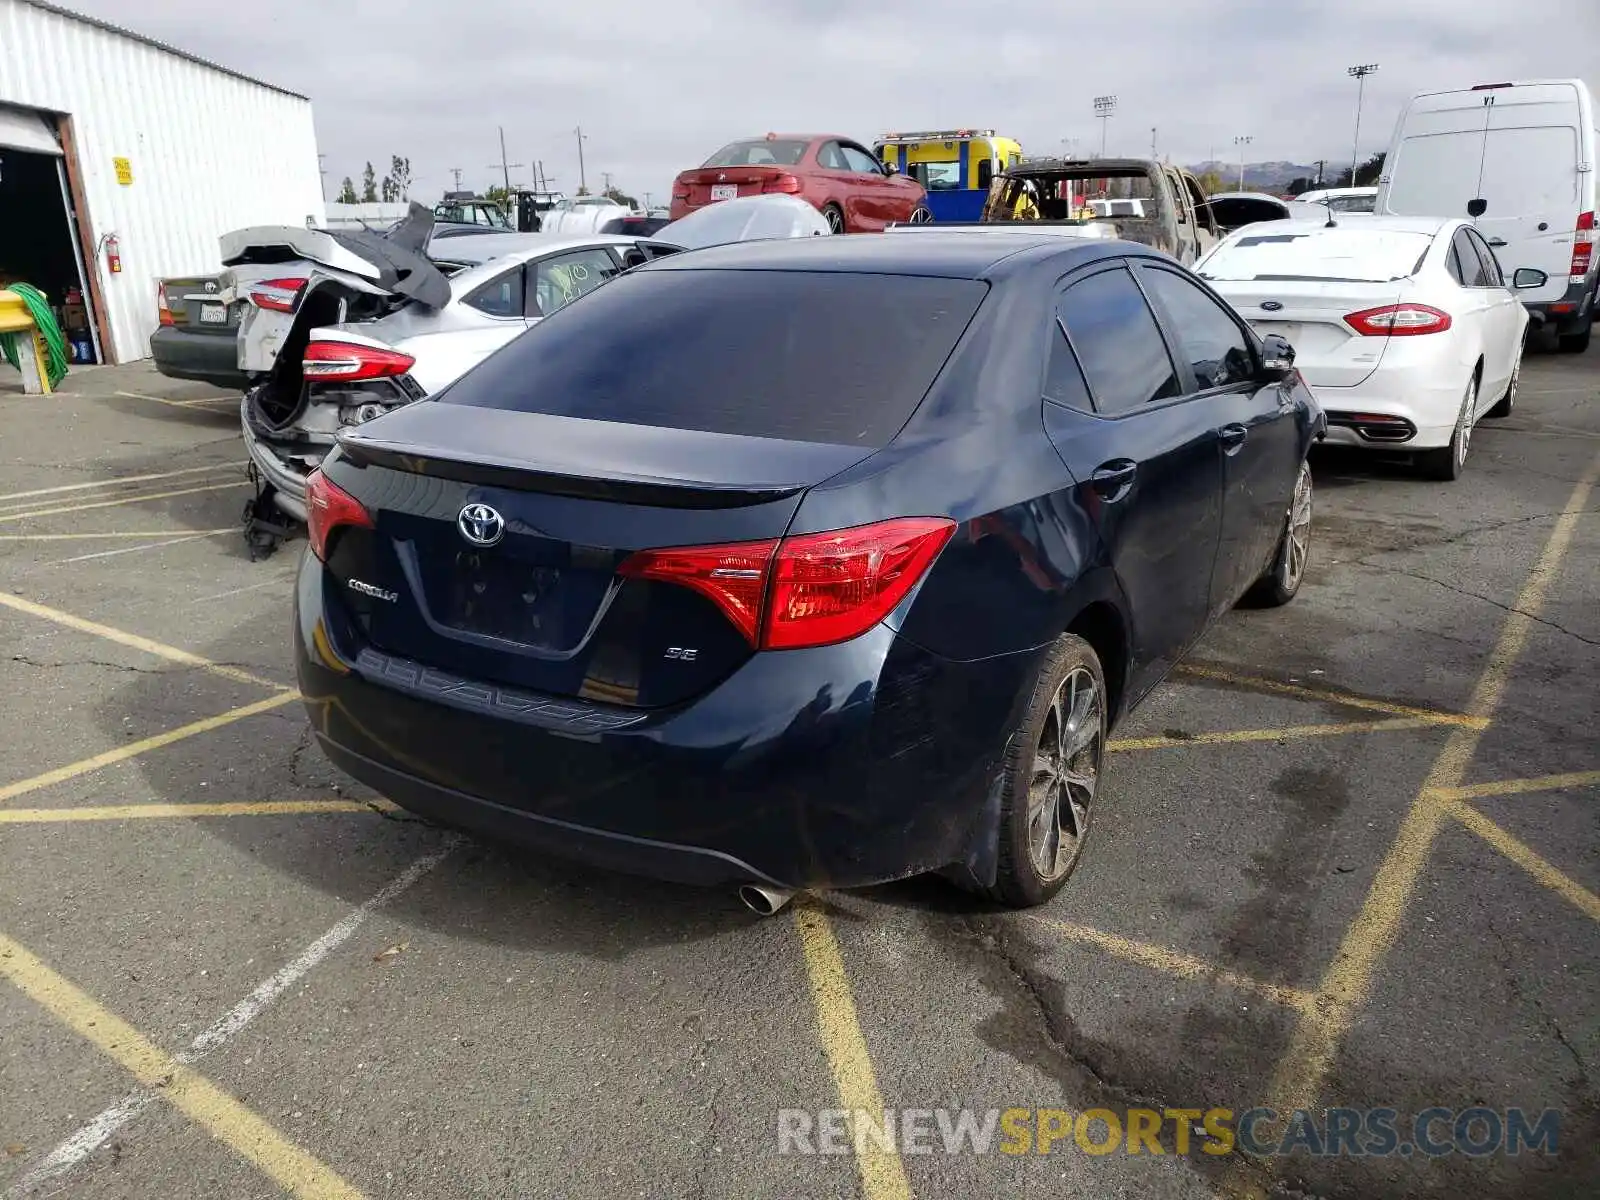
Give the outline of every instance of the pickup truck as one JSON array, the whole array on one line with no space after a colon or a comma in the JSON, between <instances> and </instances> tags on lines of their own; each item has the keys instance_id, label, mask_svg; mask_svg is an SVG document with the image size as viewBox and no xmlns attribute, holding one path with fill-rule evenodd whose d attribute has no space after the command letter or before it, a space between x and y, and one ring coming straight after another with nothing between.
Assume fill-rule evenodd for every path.
<instances>
[{"instance_id":1,"label":"pickup truck","mask_svg":"<svg viewBox=\"0 0 1600 1200\"><path fill-rule=\"evenodd\" d=\"M1094 159L1029 158L994 176L979 223L938 222L895 228L940 230L964 225L999 226L1017 221L1061 228L1064 233L1080 227L1089 236L1111 236L1155 247L1189 267L1220 240L1221 233L1198 182L1188 170L1149 160L1108 158Z\"/></svg>"}]
</instances>

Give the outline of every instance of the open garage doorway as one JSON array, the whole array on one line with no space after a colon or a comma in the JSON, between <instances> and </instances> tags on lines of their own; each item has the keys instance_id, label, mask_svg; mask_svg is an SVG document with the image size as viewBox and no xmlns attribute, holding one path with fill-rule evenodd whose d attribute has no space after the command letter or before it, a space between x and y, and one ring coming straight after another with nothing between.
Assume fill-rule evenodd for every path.
<instances>
[{"instance_id":1,"label":"open garage doorway","mask_svg":"<svg viewBox=\"0 0 1600 1200\"><path fill-rule=\"evenodd\" d=\"M0 210L6 217L0 224L0 288L15 283L30 284L45 294L67 341L69 357L75 364L105 362L95 316L94 297L85 273L68 178L69 162L62 149L55 116L27 109L0 104Z\"/></svg>"}]
</instances>

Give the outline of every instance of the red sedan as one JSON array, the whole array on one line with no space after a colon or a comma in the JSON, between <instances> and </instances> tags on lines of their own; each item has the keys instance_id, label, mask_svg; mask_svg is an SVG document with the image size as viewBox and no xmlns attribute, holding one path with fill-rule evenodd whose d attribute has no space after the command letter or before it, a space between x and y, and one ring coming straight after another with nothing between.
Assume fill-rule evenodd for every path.
<instances>
[{"instance_id":1,"label":"red sedan","mask_svg":"<svg viewBox=\"0 0 1600 1200\"><path fill-rule=\"evenodd\" d=\"M716 152L700 167L679 173L673 185L670 215L675 220L711 203L748 195L782 193L797 196L818 208L836 233L879 232L892 222L925 222L933 219L925 203L926 193L919 183L888 168L860 144L839 135L770 135L733 142Z\"/></svg>"}]
</instances>

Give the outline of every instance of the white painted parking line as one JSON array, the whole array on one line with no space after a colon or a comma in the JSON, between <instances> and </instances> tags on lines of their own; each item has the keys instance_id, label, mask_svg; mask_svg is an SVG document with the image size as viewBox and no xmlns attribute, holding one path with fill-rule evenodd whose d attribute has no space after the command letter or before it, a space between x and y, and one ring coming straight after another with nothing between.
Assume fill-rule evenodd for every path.
<instances>
[{"instance_id":1,"label":"white painted parking line","mask_svg":"<svg viewBox=\"0 0 1600 1200\"><path fill-rule=\"evenodd\" d=\"M101 559L199 540L212 536L211 532L203 531L198 533L104 551L71 557L57 561L51 565L64 565L86 561Z\"/></svg>"},{"instance_id":2,"label":"white painted parking line","mask_svg":"<svg viewBox=\"0 0 1600 1200\"><path fill-rule=\"evenodd\" d=\"M109 478L101 480L36 489L0 495L0 503L42 496L95 489L109 488L143 482L171 479L194 475L237 469L238 463L216 463L210 465L163 472Z\"/></svg>"},{"instance_id":3,"label":"white painted parking line","mask_svg":"<svg viewBox=\"0 0 1600 1200\"><path fill-rule=\"evenodd\" d=\"M372 913L407 891L441 863L461 840L452 834L445 847L419 858L370 898L309 945L301 954L265 981L192 1041L188 1048L173 1056L178 1063L188 1066L237 1035L289 989L349 939ZM70 1171L159 1098L156 1089L141 1087L106 1109L56 1147L46 1158L22 1176L5 1195L18 1198Z\"/></svg>"}]
</instances>

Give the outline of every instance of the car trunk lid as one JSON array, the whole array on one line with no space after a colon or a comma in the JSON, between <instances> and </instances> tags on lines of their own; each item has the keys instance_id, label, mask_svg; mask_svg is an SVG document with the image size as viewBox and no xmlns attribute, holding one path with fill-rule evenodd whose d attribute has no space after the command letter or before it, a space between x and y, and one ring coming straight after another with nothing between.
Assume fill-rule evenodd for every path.
<instances>
[{"instance_id":1,"label":"car trunk lid","mask_svg":"<svg viewBox=\"0 0 1600 1200\"><path fill-rule=\"evenodd\" d=\"M1295 364L1311 386L1354 386L1366 380L1378 368L1389 337L1359 334L1345 319L1352 314L1399 303L1407 290L1400 284L1327 283L1310 281L1213 282L1214 286L1262 336L1275 333L1284 337L1296 350Z\"/></svg>"},{"instance_id":2,"label":"car trunk lid","mask_svg":"<svg viewBox=\"0 0 1600 1200\"><path fill-rule=\"evenodd\" d=\"M686 194L687 203L693 208L722 200L787 191L798 192L798 183L790 184L796 178L791 168L774 165L734 166L700 168L682 172L678 177L678 192Z\"/></svg>"},{"instance_id":3,"label":"car trunk lid","mask_svg":"<svg viewBox=\"0 0 1600 1200\"><path fill-rule=\"evenodd\" d=\"M756 543L752 564L731 571L760 569L759 548L781 539L808 487L866 458L871 448L797 442L501 410L477 410L464 422L460 408L424 401L342 436L328 477L370 510L374 527L345 529L330 547L329 569L374 649L385 655L536 693L646 708L678 704L713 687L754 653L752 640L719 604L693 586L620 576L619 567L636 550Z\"/></svg>"}]
</instances>

